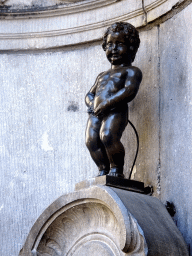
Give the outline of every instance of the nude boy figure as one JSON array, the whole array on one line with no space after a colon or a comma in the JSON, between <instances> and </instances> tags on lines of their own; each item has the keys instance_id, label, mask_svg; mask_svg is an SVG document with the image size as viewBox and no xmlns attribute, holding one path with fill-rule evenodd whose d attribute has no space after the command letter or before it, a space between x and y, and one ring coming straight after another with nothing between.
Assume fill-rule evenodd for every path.
<instances>
[{"instance_id":1,"label":"nude boy figure","mask_svg":"<svg viewBox=\"0 0 192 256\"><path fill-rule=\"evenodd\" d=\"M102 46L111 65L110 69L100 74L97 78L95 83L87 94L85 100L88 109L89 117L86 130L86 145L90 152L92 158L98 167L100 176L108 174L112 176L120 177L124 177L123 172L125 150L120 140L123 132L128 122L128 103L134 99L138 91L142 78L142 73L137 67L131 66L134 59L140 43L139 35L136 29L129 23L120 22L114 24L108 28L104 36Z\"/></svg>"}]
</instances>

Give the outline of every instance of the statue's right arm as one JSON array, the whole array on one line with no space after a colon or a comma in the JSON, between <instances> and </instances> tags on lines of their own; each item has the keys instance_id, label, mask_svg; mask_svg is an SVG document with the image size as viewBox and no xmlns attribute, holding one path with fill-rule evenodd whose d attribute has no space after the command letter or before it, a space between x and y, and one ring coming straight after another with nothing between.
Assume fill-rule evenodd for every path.
<instances>
[{"instance_id":1,"label":"statue's right arm","mask_svg":"<svg viewBox=\"0 0 192 256\"><path fill-rule=\"evenodd\" d=\"M100 77L100 75L103 73L99 74L97 78L96 79L95 83L94 84L86 95L85 100L85 104L86 102L87 107L91 108L93 104L94 99L97 86L98 80Z\"/></svg>"}]
</instances>

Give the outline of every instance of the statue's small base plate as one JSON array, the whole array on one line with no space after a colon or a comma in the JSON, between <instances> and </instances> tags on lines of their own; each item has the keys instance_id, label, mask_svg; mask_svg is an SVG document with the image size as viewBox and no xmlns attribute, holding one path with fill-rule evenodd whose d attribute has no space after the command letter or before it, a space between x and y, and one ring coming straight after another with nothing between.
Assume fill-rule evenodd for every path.
<instances>
[{"instance_id":1,"label":"statue's small base plate","mask_svg":"<svg viewBox=\"0 0 192 256\"><path fill-rule=\"evenodd\" d=\"M87 188L91 186L98 185L104 185L114 187L121 189L135 192L145 194L152 194L152 187L144 187L144 183L138 181L121 178L108 175L103 175L105 176L100 176L87 180L80 182L75 185L75 189L76 191Z\"/></svg>"}]
</instances>

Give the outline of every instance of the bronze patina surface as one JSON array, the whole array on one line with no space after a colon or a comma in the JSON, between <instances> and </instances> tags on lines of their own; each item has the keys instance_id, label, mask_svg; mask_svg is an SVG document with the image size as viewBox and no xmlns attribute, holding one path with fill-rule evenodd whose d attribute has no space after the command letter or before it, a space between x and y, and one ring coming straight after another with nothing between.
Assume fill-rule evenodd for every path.
<instances>
[{"instance_id":1,"label":"bronze patina surface","mask_svg":"<svg viewBox=\"0 0 192 256\"><path fill-rule=\"evenodd\" d=\"M120 177L124 177L123 172L125 150L120 140L123 132L128 123L128 103L134 99L138 91L142 78L142 74L139 68L132 66L132 65L140 43L138 31L130 23L119 22L110 26L104 35L102 46L111 65L110 69L99 74L95 83L87 94L85 100L88 110L89 115L86 132L86 143L92 158L98 167L100 176L108 174L111 176Z\"/></svg>"}]
</instances>

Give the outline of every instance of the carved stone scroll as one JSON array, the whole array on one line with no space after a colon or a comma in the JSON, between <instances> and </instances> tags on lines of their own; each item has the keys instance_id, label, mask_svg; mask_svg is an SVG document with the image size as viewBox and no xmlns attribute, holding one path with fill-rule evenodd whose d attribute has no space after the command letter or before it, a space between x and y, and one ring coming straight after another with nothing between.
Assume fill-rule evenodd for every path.
<instances>
[{"instance_id":1,"label":"carved stone scroll","mask_svg":"<svg viewBox=\"0 0 192 256\"><path fill-rule=\"evenodd\" d=\"M61 196L43 212L32 228L29 234L25 244L19 255L24 256L88 256L86 255L96 256L100 255L105 256L123 256L127 255L132 256L188 256L187 247L180 233L163 204L157 199L153 197L116 188L111 188L99 185L77 191L73 193Z\"/></svg>"},{"instance_id":2,"label":"carved stone scroll","mask_svg":"<svg viewBox=\"0 0 192 256\"><path fill-rule=\"evenodd\" d=\"M85 255L97 256L99 249L100 255L113 256L117 256L126 255L123 253L133 253L130 255L147 255L147 246L142 229L141 228L134 217L129 213L117 196L111 189L102 187L94 187L77 192L61 197L48 207L35 223L19 256L29 255L38 256L61 256L68 255L72 256Z\"/></svg>"}]
</instances>

